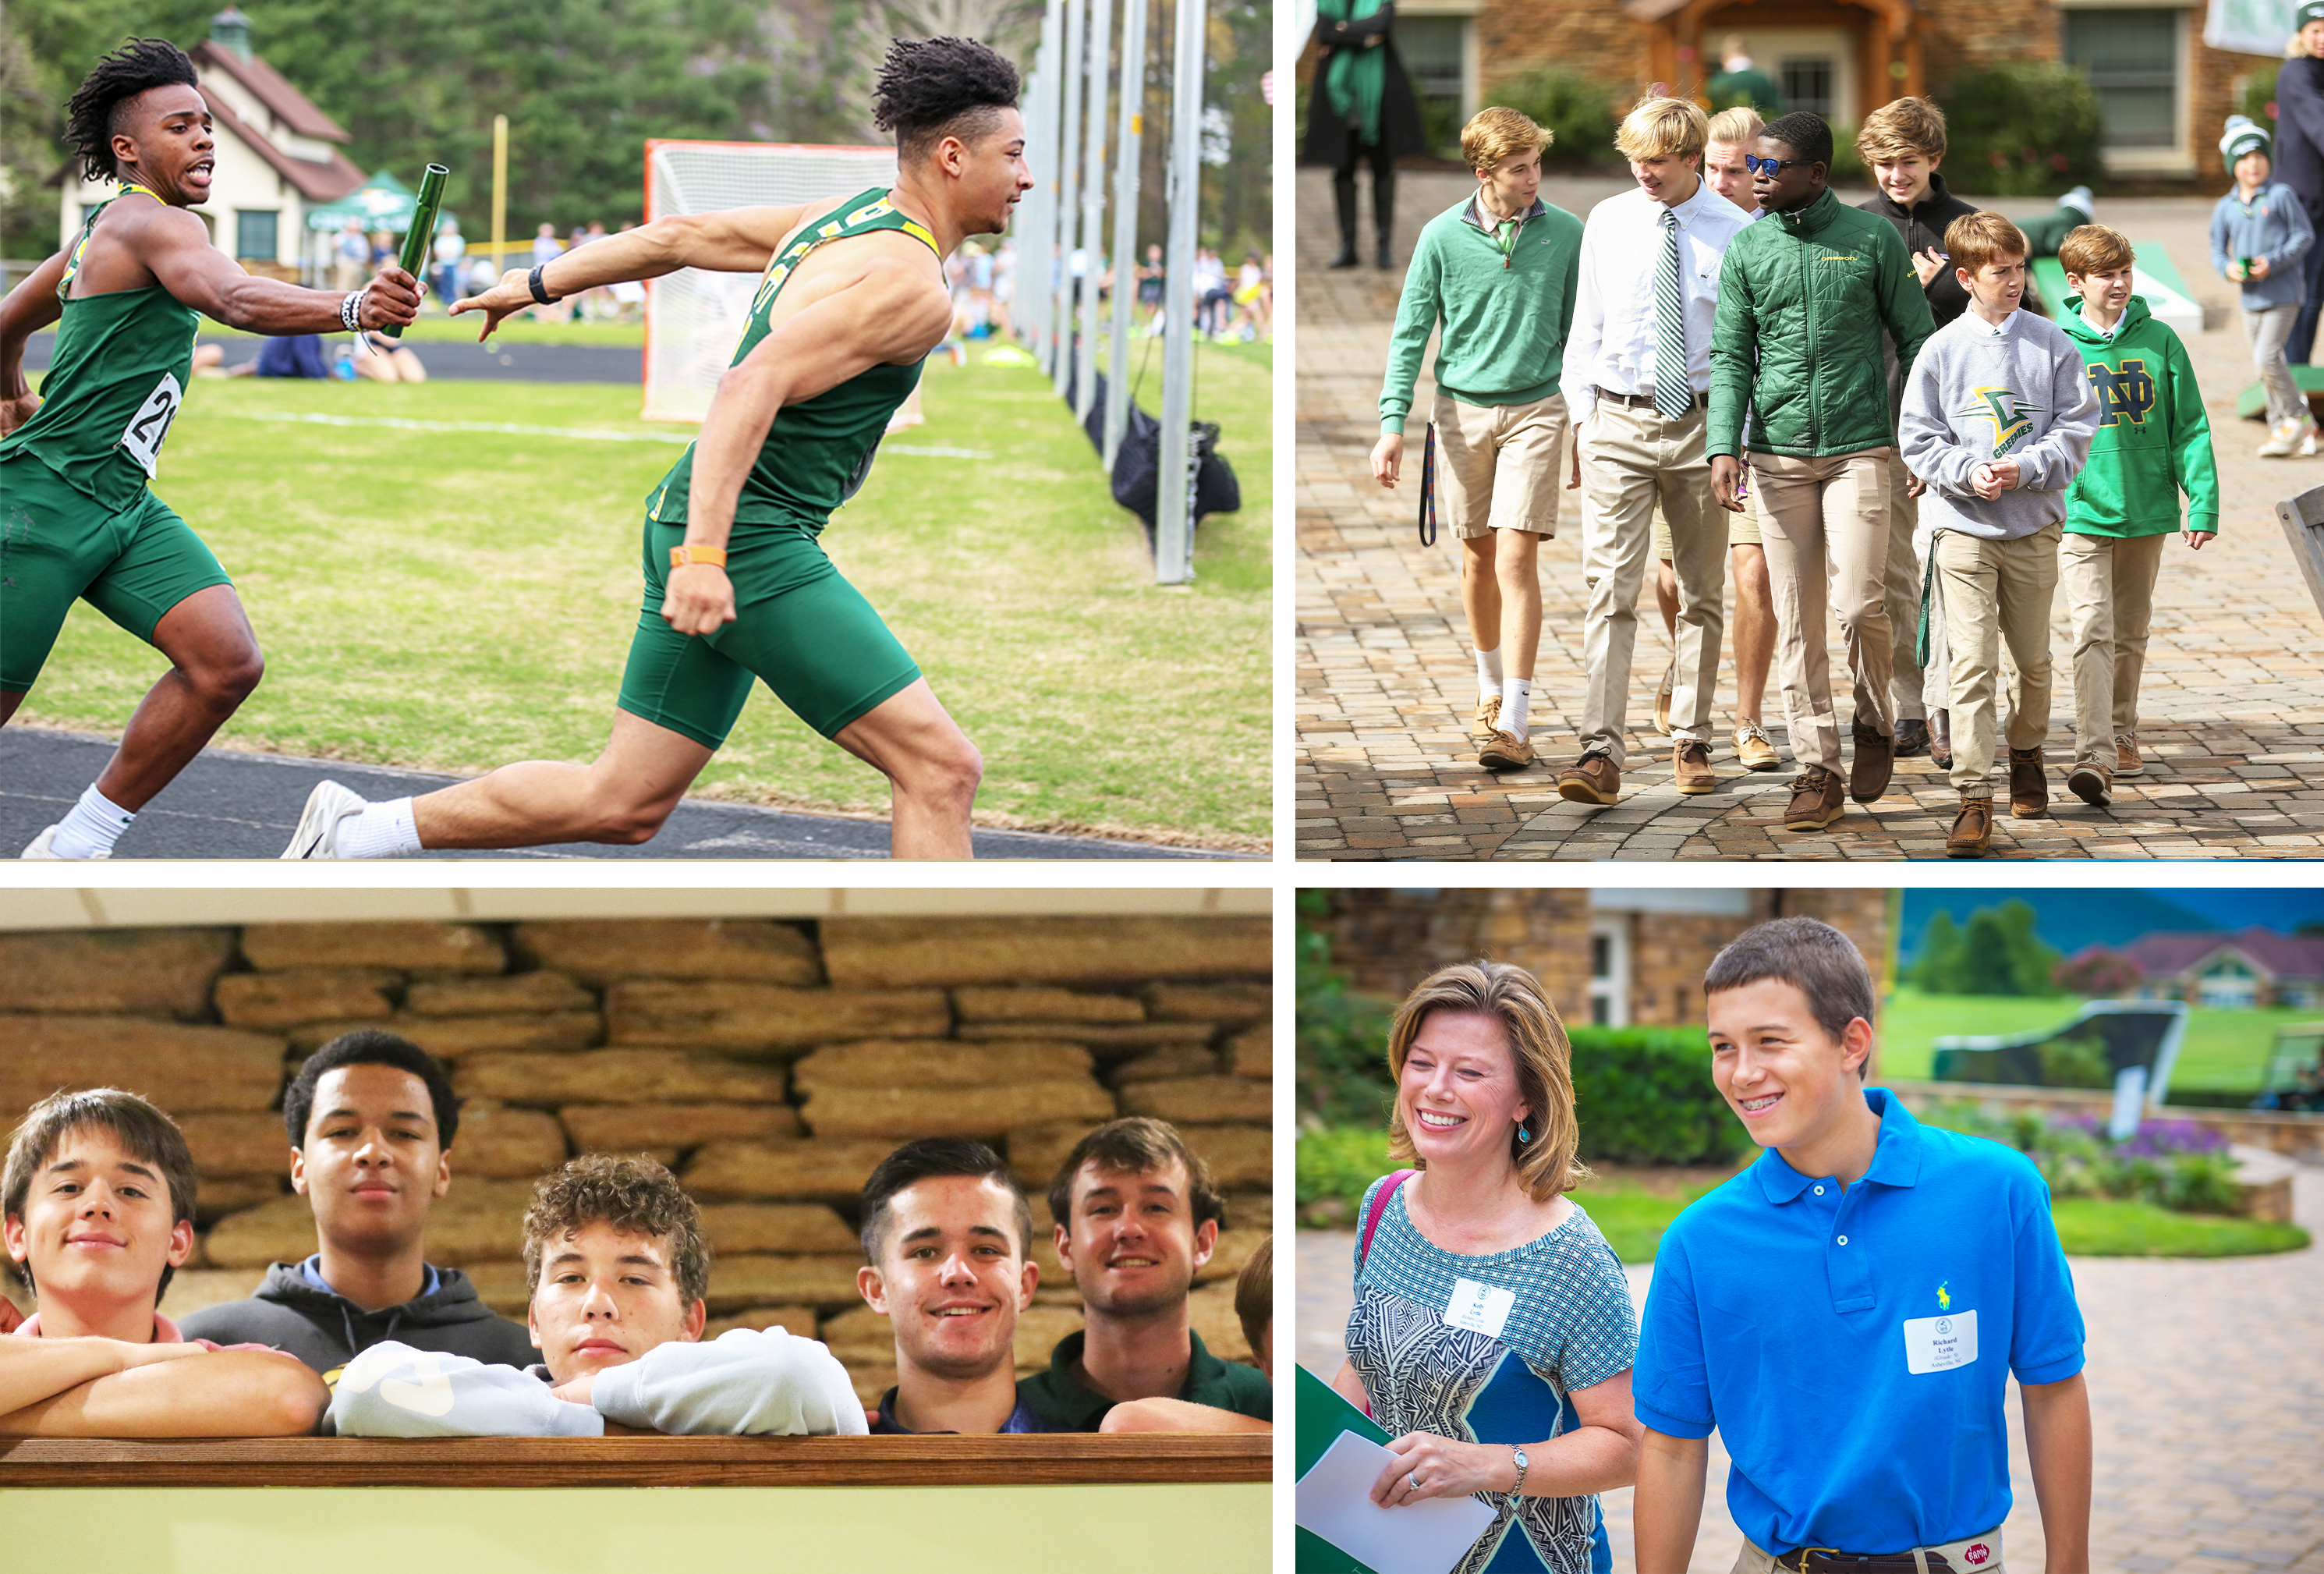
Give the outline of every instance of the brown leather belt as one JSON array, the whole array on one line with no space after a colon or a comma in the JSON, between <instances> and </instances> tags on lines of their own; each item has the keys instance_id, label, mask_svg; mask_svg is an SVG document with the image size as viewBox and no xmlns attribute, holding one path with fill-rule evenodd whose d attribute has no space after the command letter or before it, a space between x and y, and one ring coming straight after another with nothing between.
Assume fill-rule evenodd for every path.
<instances>
[{"instance_id":1,"label":"brown leather belt","mask_svg":"<svg viewBox=\"0 0 2324 1574\"><path fill-rule=\"evenodd\" d=\"M1653 395L1636 395L1611 391L1593 384L1593 391L1599 400L1620 404L1634 409L1657 409ZM1707 404L1707 393L1690 393L1690 408Z\"/></svg>"},{"instance_id":2,"label":"brown leather belt","mask_svg":"<svg viewBox=\"0 0 2324 1574\"><path fill-rule=\"evenodd\" d=\"M1804 1574L1917 1574L1920 1565L1911 1551L1876 1555L1849 1554L1828 1549L1802 1548L1774 1560L1777 1568ZM1930 1551L1923 1553L1930 1574L1950 1574L1953 1566L1940 1553Z\"/></svg>"}]
</instances>

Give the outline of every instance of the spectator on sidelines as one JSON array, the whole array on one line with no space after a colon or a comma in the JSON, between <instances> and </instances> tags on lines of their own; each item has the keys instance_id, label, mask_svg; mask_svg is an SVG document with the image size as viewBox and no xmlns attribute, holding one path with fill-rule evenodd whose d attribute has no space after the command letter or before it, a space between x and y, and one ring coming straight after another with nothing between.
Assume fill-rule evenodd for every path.
<instances>
[{"instance_id":1,"label":"spectator on sidelines","mask_svg":"<svg viewBox=\"0 0 2324 1574\"><path fill-rule=\"evenodd\" d=\"M1560 385L1565 341L1571 326L1582 225L1573 215L1539 201L1540 161L1552 134L1517 110L1494 106L1480 112L1462 132L1463 155L1480 182L1478 191L1424 227L1401 292L1379 406L1382 432L1370 455L1375 479L1393 489L1402 470L1406 421L1420 366L1430 335L1442 326L1434 369L1440 516L1461 544L1463 605L1475 658L1480 696L1471 727L1480 765L1519 769L1535 762L1526 714L1542 617L1537 558L1540 540L1555 534L1568 418Z\"/></svg>"},{"instance_id":2,"label":"spectator on sidelines","mask_svg":"<svg viewBox=\"0 0 2324 1574\"><path fill-rule=\"evenodd\" d=\"M2276 123L2275 171L2278 179L2296 193L2312 232L2324 232L2324 0L2304 0L2292 16L2297 32L2276 79L2273 95ZM2320 312L2324 312L2324 247L2312 247L2303 259L2304 300L2292 323L2286 352L2290 365L2310 364Z\"/></svg>"},{"instance_id":3,"label":"spectator on sidelines","mask_svg":"<svg viewBox=\"0 0 2324 1574\"><path fill-rule=\"evenodd\" d=\"M2172 328L2151 317L2144 299L2132 292L2135 256L2128 238L2110 228L2090 225L2070 234L2059 255L2076 294L2057 319L2080 353L2099 405L2089 463L2070 489L2060 565L2072 627L2077 748L2068 789L2091 804L2107 804L2115 776L2144 771L2136 735L2137 702L2162 551L2175 530L2192 550L2215 538L2218 522L2218 486L2205 406L2187 351Z\"/></svg>"},{"instance_id":4,"label":"spectator on sidelines","mask_svg":"<svg viewBox=\"0 0 2324 1574\"><path fill-rule=\"evenodd\" d=\"M440 301L447 306L462 293L458 287L461 261L466 252L466 244L456 218L447 216L440 220L434 243L433 255L437 268L437 287Z\"/></svg>"},{"instance_id":5,"label":"spectator on sidelines","mask_svg":"<svg viewBox=\"0 0 2324 1574\"><path fill-rule=\"evenodd\" d=\"M1734 590L1734 611L1728 640L1736 670L1736 700L1732 742L1738 763L1755 773L1779 769L1782 760L1763 726L1762 706L1775 648L1776 625L1756 498L1747 495L1743 511L1729 517L1729 573ZM1744 161L1764 127L1757 112L1739 106L1710 117L1703 166L1703 181L1755 221L1761 214ZM1657 560L1656 601L1665 630L1675 644L1679 598L1669 523L1657 505L1653 529L1654 553ZM1674 653L1655 696L1654 723L1657 731L1668 736L1676 670Z\"/></svg>"},{"instance_id":6,"label":"spectator on sidelines","mask_svg":"<svg viewBox=\"0 0 2324 1574\"><path fill-rule=\"evenodd\" d=\"M1618 800L1639 588L1651 554L1653 516L1658 501L1670 529L1679 596L1674 699L1669 717L1678 792L1700 795L1717 787L1710 755L1710 720L1723 637L1727 514L1711 507L1702 442L1711 333L1718 301L1720 264L1729 242L1751 221L1738 207L1706 186L1699 172L1709 124L1691 100L1646 99L1624 118L1616 139L1637 186L1593 207L1583 234L1563 385L1575 430L1573 483L1586 488L1584 666L1587 673L1579 760L1557 777L1561 798L1601 805Z\"/></svg>"},{"instance_id":7,"label":"spectator on sidelines","mask_svg":"<svg viewBox=\"0 0 2324 1574\"><path fill-rule=\"evenodd\" d=\"M1934 535L1930 571L1944 604L1952 643L1951 714L1957 725L1951 780L1961 801L1945 847L1948 856L1983 856L1990 842L1999 644L2006 642L2016 664L2008 727L2010 810L2019 819L2046 813L2048 800L2043 748L2052 698L2049 631L2067 492L2088 458L2098 412L2081 356L2062 329L2018 309L2028 257L2022 232L1996 213L1975 213L1952 223L1944 247L1970 298L1969 310L1929 338L1912 365L1899 428L1908 469L1923 481Z\"/></svg>"},{"instance_id":8,"label":"spectator on sidelines","mask_svg":"<svg viewBox=\"0 0 2324 1574\"><path fill-rule=\"evenodd\" d=\"M2306 289L2305 256L2313 247L2313 232L2302 203L2290 188L2271 181L2270 134L2243 116L2229 116L2219 146L2237 184L2217 203L2209 233L2213 266L2228 281L2240 283L2243 323L2265 394L2270 436L2257 451L2261 457L2312 456L2317 452L2318 425L2287 362L2286 352Z\"/></svg>"},{"instance_id":9,"label":"spectator on sidelines","mask_svg":"<svg viewBox=\"0 0 2324 1574\"><path fill-rule=\"evenodd\" d=\"M1888 458L1896 442L1886 397L1881 337L1893 341L1899 364L1908 366L1932 328L1929 309L1894 228L1840 203L1828 184L1833 142L1827 124L1812 113L1797 112L1767 125L1748 162L1765 218L1747 227L1729 246L1721 273L1711 358L1708 450L1715 495L1723 507L1738 512L1746 450L1761 495L1761 516L1779 625L1781 670L1793 753L1801 764L1784 820L1788 830L1821 830L1842 814L1844 792L1869 803L1886 791L1894 766L1888 674L1893 646L1886 602ZM1854 689L1854 762L1845 784L1823 634L1828 581L1847 644Z\"/></svg>"},{"instance_id":10,"label":"spectator on sidelines","mask_svg":"<svg viewBox=\"0 0 2324 1574\"><path fill-rule=\"evenodd\" d=\"M1729 34L1719 44L1722 69L1710 79L1705 90L1715 108L1743 107L1777 116L1786 111L1785 98L1776 83L1756 67L1741 34Z\"/></svg>"},{"instance_id":11,"label":"spectator on sidelines","mask_svg":"<svg viewBox=\"0 0 2324 1574\"><path fill-rule=\"evenodd\" d=\"M355 289L365 273L370 255L369 243L364 235L359 219L351 217L346 221L337 240L334 259L332 289L342 292Z\"/></svg>"}]
</instances>

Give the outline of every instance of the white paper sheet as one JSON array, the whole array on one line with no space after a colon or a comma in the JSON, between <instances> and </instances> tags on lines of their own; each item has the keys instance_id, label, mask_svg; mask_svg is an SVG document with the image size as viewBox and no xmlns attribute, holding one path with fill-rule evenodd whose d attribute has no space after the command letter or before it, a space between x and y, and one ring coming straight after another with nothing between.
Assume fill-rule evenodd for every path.
<instances>
[{"instance_id":1,"label":"white paper sheet","mask_svg":"<svg viewBox=\"0 0 2324 1574\"><path fill-rule=\"evenodd\" d=\"M1476 1498L1431 1499L1393 1508L1380 1508L1370 1500L1370 1488L1393 1458L1388 1449L1350 1432L1342 1432L1296 1486L1296 1523L1382 1574L1448 1574L1495 1520L1495 1511Z\"/></svg>"}]
</instances>

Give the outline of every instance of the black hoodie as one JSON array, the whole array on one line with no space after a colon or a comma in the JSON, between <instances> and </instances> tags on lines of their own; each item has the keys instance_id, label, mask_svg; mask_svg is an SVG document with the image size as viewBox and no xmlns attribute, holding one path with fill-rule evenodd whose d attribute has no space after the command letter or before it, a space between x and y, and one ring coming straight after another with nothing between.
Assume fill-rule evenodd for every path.
<instances>
[{"instance_id":1,"label":"black hoodie","mask_svg":"<svg viewBox=\"0 0 2324 1574\"><path fill-rule=\"evenodd\" d=\"M473 1284L456 1268L437 1268L439 1282L435 1292L377 1311L368 1311L342 1296L317 1287L304 1277L302 1264L273 1263L255 1297L208 1307L178 1320L188 1338L208 1338L223 1344L259 1343L293 1354L319 1374L332 1374L364 1348L391 1338L421 1350L466 1356L485 1363L524 1367L541 1361L525 1327L494 1314L477 1299Z\"/></svg>"}]
</instances>

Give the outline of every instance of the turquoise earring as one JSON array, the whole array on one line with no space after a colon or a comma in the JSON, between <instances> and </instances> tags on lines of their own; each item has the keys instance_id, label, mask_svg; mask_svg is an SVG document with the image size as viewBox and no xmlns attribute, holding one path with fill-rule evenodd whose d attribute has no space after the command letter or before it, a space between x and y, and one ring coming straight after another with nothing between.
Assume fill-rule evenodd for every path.
<instances>
[{"instance_id":1,"label":"turquoise earring","mask_svg":"<svg viewBox=\"0 0 2324 1574\"><path fill-rule=\"evenodd\" d=\"M1521 1125L1519 1134L1519 1140L1521 1143L1530 1143L1530 1134L1526 1127Z\"/></svg>"}]
</instances>

